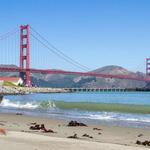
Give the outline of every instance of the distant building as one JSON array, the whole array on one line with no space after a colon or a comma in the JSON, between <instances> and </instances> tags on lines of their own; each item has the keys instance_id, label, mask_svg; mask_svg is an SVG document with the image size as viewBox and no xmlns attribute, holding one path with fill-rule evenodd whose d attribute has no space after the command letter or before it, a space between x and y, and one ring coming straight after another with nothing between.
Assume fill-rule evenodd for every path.
<instances>
[{"instance_id":1,"label":"distant building","mask_svg":"<svg viewBox=\"0 0 150 150\"><path fill-rule=\"evenodd\" d=\"M0 86L3 86L4 81L0 80Z\"/></svg>"},{"instance_id":2,"label":"distant building","mask_svg":"<svg viewBox=\"0 0 150 150\"><path fill-rule=\"evenodd\" d=\"M5 82L9 82L17 86L20 85L24 84L23 83L23 80L19 77L0 77L0 81L1 83Z\"/></svg>"}]
</instances>

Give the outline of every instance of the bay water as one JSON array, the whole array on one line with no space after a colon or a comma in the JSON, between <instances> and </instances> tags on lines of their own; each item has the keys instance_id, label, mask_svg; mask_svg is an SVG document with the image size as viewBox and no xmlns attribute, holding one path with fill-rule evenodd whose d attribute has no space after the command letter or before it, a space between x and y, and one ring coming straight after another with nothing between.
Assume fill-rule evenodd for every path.
<instances>
[{"instance_id":1,"label":"bay water","mask_svg":"<svg viewBox=\"0 0 150 150\"><path fill-rule=\"evenodd\" d=\"M150 92L76 92L74 93L63 93L41 94L33 94L9 96L5 96L0 106L0 112L7 113L22 113L27 115L36 116L68 120L76 120L81 121L87 123L102 124L106 124L118 126L128 126L145 128L150 127Z\"/></svg>"}]
</instances>

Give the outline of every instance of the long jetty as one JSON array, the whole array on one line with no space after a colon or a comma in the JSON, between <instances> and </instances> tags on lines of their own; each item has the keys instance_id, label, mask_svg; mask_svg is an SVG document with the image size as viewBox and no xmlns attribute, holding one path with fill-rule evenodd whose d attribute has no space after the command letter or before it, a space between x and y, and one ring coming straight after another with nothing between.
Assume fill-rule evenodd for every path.
<instances>
[{"instance_id":1,"label":"long jetty","mask_svg":"<svg viewBox=\"0 0 150 150\"><path fill-rule=\"evenodd\" d=\"M0 95L1 97L7 95L19 95L35 93L61 93L78 92L122 92L139 91L150 91L150 89L143 88L129 89L131 88L126 89L128 88L51 88L35 87L17 87L13 86L15 87L7 86L0 86Z\"/></svg>"},{"instance_id":2,"label":"long jetty","mask_svg":"<svg viewBox=\"0 0 150 150\"><path fill-rule=\"evenodd\" d=\"M126 92L141 91L146 91L144 92L149 91L150 91L150 89L146 88L65 88L63 89L71 92Z\"/></svg>"},{"instance_id":3,"label":"long jetty","mask_svg":"<svg viewBox=\"0 0 150 150\"><path fill-rule=\"evenodd\" d=\"M3 96L8 95L21 95L25 94L38 93L63 93L70 92L69 90L62 88L48 88L32 87L17 87L13 86L15 87L7 86L1 86L0 89L0 93L1 97L3 94Z\"/></svg>"}]
</instances>

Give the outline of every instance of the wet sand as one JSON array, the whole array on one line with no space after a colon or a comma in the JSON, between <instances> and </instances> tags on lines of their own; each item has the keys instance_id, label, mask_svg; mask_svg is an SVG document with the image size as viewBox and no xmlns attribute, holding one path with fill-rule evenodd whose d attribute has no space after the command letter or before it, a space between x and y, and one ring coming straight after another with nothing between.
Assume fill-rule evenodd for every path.
<instances>
[{"instance_id":1,"label":"wet sand","mask_svg":"<svg viewBox=\"0 0 150 150\"><path fill-rule=\"evenodd\" d=\"M19 114L0 114L0 128L6 129L6 135L0 135L0 144L2 150L8 150L12 149L19 150L19 149L24 150L28 149L33 150L50 150L48 149L55 150L63 150L67 149L74 150L81 150L85 149L90 150L137 150L147 149L146 146L137 145L136 142L138 140L142 141L149 140L150 136L150 129L134 128L122 127L118 127L99 125L91 125L87 124L87 127L67 127L68 121L59 120L34 117L22 115L18 113ZM41 130L32 130L29 128L35 124L45 124L46 129L50 129L54 131L54 133L46 133ZM77 134L78 139L71 139L66 137L75 135L73 134ZM89 136L82 136L87 135Z\"/></svg>"}]
</instances>

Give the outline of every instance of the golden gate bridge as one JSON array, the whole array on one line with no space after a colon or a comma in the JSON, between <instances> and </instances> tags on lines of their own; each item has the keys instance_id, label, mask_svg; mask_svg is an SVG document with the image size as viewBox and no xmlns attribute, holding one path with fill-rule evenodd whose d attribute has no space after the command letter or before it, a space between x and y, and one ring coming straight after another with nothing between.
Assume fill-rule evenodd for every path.
<instances>
[{"instance_id":1,"label":"golden gate bridge","mask_svg":"<svg viewBox=\"0 0 150 150\"><path fill-rule=\"evenodd\" d=\"M146 82L150 82L150 77L149 79L150 71L150 58L146 58L146 73L144 77L133 76L124 74L117 74L119 75L110 74L96 73L87 71L88 69L89 68L81 64L77 61L68 56L54 46L50 43L40 34L34 29L28 25L21 25L20 28L19 32L20 36L19 41L15 41L15 44L12 46L15 46L15 51L19 51L19 55L17 59L16 57L17 62L19 58L19 66L17 67L11 67L8 65L0 65L0 72L15 72L19 73L19 76L23 79L24 83L27 87L31 85L31 73L51 74L56 74L73 75L88 76L92 76L104 78L111 78L124 79L142 81ZM61 70L45 69L37 69L33 67L31 67L31 60L32 62L31 56L30 56L32 52L31 45L31 40L30 42L31 37L37 41L39 43L56 55L62 59L75 66L84 70L84 72L66 71ZM1 52L2 50L6 51L2 53L0 57L2 57L0 60L3 60L3 63L0 62L0 64L5 64L5 62L9 58L4 58L8 56L6 55L11 55L12 53L17 54L13 51L11 51L11 46L9 46L10 42L9 43L8 38L13 36L14 34L18 40L18 38L15 33L18 33L18 29L14 29L14 30L5 34L1 36L0 37L0 41L2 41L6 40L7 42L1 47L0 48ZM18 43L19 45L19 50L17 47ZM38 55L38 53L36 50L36 55ZM43 59L46 59L41 57L43 56L39 56ZM8 47L6 49L5 45L6 46ZM8 57L11 58L12 56Z\"/></svg>"}]
</instances>

